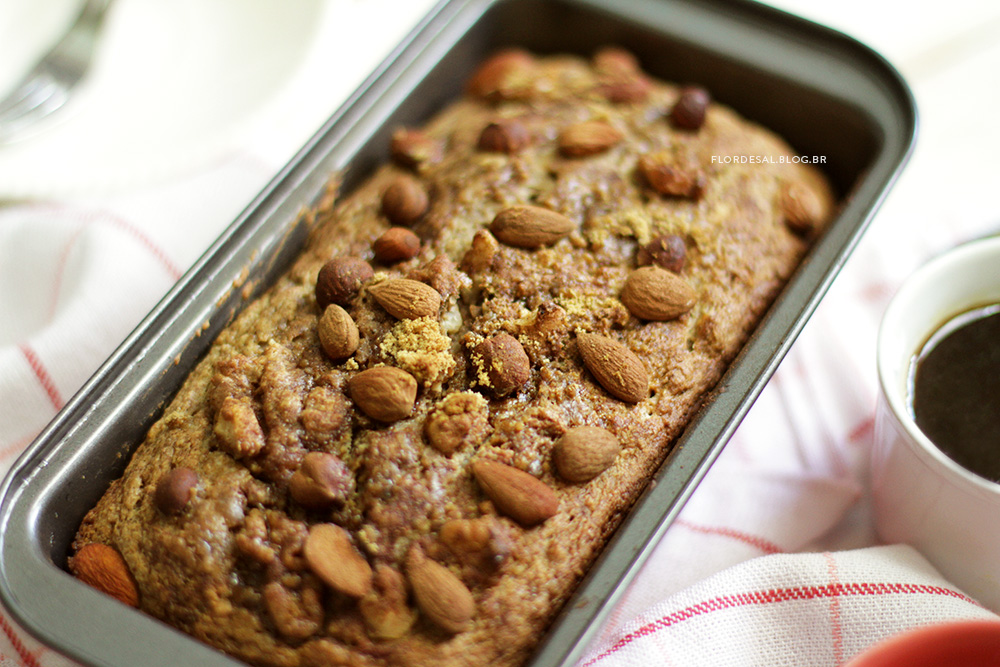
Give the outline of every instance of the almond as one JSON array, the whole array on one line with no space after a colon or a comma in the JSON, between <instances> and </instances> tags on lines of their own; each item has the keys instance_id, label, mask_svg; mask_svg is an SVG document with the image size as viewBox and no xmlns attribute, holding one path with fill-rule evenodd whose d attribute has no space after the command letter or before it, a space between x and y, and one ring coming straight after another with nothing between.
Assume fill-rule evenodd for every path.
<instances>
[{"instance_id":1,"label":"almond","mask_svg":"<svg viewBox=\"0 0 1000 667\"><path fill-rule=\"evenodd\" d=\"M491 337L478 344L474 349L472 355L472 362L477 372L477 381L487 387L497 397L505 396L524 386L530 380L530 361L520 342L508 333L502 332Z\"/></svg>"},{"instance_id":2,"label":"almond","mask_svg":"<svg viewBox=\"0 0 1000 667\"><path fill-rule=\"evenodd\" d=\"M426 163L434 163L439 162L443 154L443 147L441 142L430 137L421 130L404 128L398 128L391 137L390 149L393 159L402 166L419 171L422 165Z\"/></svg>"},{"instance_id":3,"label":"almond","mask_svg":"<svg viewBox=\"0 0 1000 667\"><path fill-rule=\"evenodd\" d=\"M373 244L373 249L376 260L384 264L391 264L413 258L419 253L421 245L420 239L412 230L402 227L392 227L382 234Z\"/></svg>"},{"instance_id":4,"label":"almond","mask_svg":"<svg viewBox=\"0 0 1000 667\"><path fill-rule=\"evenodd\" d=\"M823 205L819 198L812 190L801 184L792 182L785 184L782 188L780 202L781 210L786 224L794 232L804 234L813 231L823 219Z\"/></svg>"},{"instance_id":5,"label":"almond","mask_svg":"<svg viewBox=\"0 0 1000 667\"><path fill-rule=\"evenodd\" d=\"M520 49L508 49L496 53L481 64L469 79L466 89L473 96L495 100L510 97L514 91L507 86L508 78L520 70L526 70L532 66L534 59L528 52Z\"/></svg>"},{"instance_id":6,"label":"almond","mask_svg":"<svg viewBox=\"0 0 1000 667\"><path fill-rule=\"evenodd\" d=\"M319 321L317 329L319 340L324 351L332 360L337 361L350 357L358 348L360 341L358 329L352 317L340 305L330 304L325 310Z\"/></svg>"},{"instance_id":7,"label":"almond","mask_svg":"<svg viewBox=\"0 0 1000 667\"><path fill-rule=\"evenodd\" d=\"M619 142L623 137L623 133L604 121L588 121L571 125L563 129L558 138L558 145L561 154L567 157L585 157L604 152Z\"/></svg>"},{"instance_id":8,"label":"almond","mask_svg":"<svg viewBox=\"0 0 1000 667\"><path fill-rule=\"evenodd\" d=\"M437 317L442 301L441 295L429 285L415 280L404 278L397 278L384 281L370 287L369 291L377 302L390 314L399 319L415 319L423 317Z\"/></svg>"},{"instance_id":9,"label":"almond","mask_svg":"<svg viewBox=\"0 0 1000 667\"><path fill-rule=\"evenodd\" d=\"M363 371L352 377L348 382L348 391L355 404L370 418L383 422L393 422L410 416L414 406L417 389L417 381L412 375L398 368L386 366L380 366Z\"/></svg>"},{"instance_id":10,"label":"almond","mask_svg":"<svg viewBox=\"0 0 1000 667\"><path fill-rule=\"evenodd\" d=\"M377 640L388 640L397 639L407 634L416 620L416 611L408 606L407 601L408 593L405 580L398 571L385 564L377 564L375 571L372 590L359 601L358 608L369 636Z\"/></svg>"},{"instance_id":11,"label":"almond","mask_svg":"<svg viewBox=\"0 0 1000 667\"><path fill-rule=\"evenodd\" d=\"M522 123L512 119L507 119L488 124L481 132L477 145L479 150L489 152L503 153L511 155L521 152L530 142L530 135Z\"/></svg>"},{"instance_id":12,"label":"almond","mask_svg":"<svg viewBox=\"0 0 1000 667\"><path fill-rule=\"evenodd\" d=\"M578 344L584 363L602 387L615 397L625 402L636 403L648 397L649 391L648 374L640 359L624 345L616 340L603 335L582 333L577 335Z\"/></svg>"},{"instance_id":13,"label":"almond","mask_svg":"<svg viewBox=\"0 0 1000 667\"><path fill-rule=\"evenodd\" d=\"M576 225L568 218L554 211L541 207L526 205L519 205L502 210L494 217L489 229L498 240L508 245L523 248L532 249L556 243L575 229Z\"/></svg>"},{"instance_id":14,"label":"almond","mask_svg":"<svg viewBox=\"0 0 1000 667\"><path fill-rule=\"evenodd\" d=\"M639 169L646 181L652 188L661 194L669 196L686 198L696 200L701 198L707 185L706 178L703 172L696 165L682 162L667 154L661 153L643 155L639 161Z\"/></svg>"},{"instance_id":15,"label":"almond","mask_svg":"<svg viewBox=\"0 0 1000 667\"><path fill-rule=\"evenodd\" d=\"M334 524L325 523L312 526L305 541L304 550L304 557L311 571L330 587L337 591L354 598L361 598L371 590L373 577L371 568L367 561L352 543L349 533L341 527Z\"/></svg>"},{"instance_id":16,"label":"almond","mask_svg":"<svg viewBox=\"0 0 1000 667\"><path fill-rule=\"evenodd\" d=\"M499 462L477 459L472 463L471 468L474 476L485 493L495 505L499 512L513 519L526 528L543 522L557 513L560 500L554 490L530 474L514 467Z\"/></svg>"},{"instance_id":17,"label":"almond","mask_svg":"<svg viewBox=\"0 0 1000 667\"><path fill-rule=\"evenodd\" d=\"M406 573L413 590L415 600L420 611L431 621L444 630L452 634L464 631L469 628L476 612L475 600L470 592L460 579L444 566L426 557L419 547L415 546L408 552L406 563Z\"/></svg>"},{"instance_id":18,"label":"almond","mask_svg":"<svg viewBox=\"0 0 1000 667\"><path fill-rule=\"evenodd\" d=\"M562 478L570 482L577 483L589 481L611 466L620 452L620 445L616 437L604 428L588 426L578 426L570 429L556 441L553 451L553 461L557 470Z\"/></svg>"},{"instance_id":19,"label":"almond","mask_svg":"<svg viewBox=\"0 0 1000 667\"><path fill-rule=\"evenodd\" d=\"M661 321L672 320L689 311L698 299L693 288L685 281L671 272L656 266L646 266L633 271L627 278L620 296L622 302L634 316L644 320Z\"/></svg>"},{"instance_id":20,"label":"almond","mask_svg":"<svg viewBox=\"0 0 1000 667\"><path fill-rule=\"evenodd\" d=\"M98 543L84 545L69 561L69 568L79 580L131 607L138 607L139 597L138 587L128 567L120 553L113 547Z\"/></svg>"}]
</instances>

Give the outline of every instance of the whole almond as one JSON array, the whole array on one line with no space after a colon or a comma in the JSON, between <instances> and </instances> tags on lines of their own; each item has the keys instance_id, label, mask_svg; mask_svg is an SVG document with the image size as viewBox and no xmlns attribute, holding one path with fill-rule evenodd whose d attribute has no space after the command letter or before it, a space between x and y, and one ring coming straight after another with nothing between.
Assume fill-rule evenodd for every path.
<instances>
[{"instance_id":1,"label":"whole almond","mask_svg":"<svg viewBox=\"0 0 1000 667\"><path fill-rule=\"evenodd\" d=\"M604 121L587 121L571 125L563 129L558 138L558 145L561 154L567 157L585 157L604 152L619 142L623 137L623 133Z\"/></svg>"},{"instance_id":2,"label":"whole almond","mask_svg":"<svg viewBox=\"0 0 1000 667\"><path fill-rule=\"evenodd\" d=\"M644 320L661 321L672 320L689 311L697 301L697 296L693 288L685 281L671 272L656 266L646 266L633 271L627 278L620 296L622 302L634 316Z\"/></svg>"},{"instance_id":3,"label":"whole almond","mask_svg":"<svg viewBox=\"0 0 1000 667\"><path fill-rule=\"evenodd\" d=\"M325 452L310 452L305 455L299 468L289 480L289 492L292 499L301 506L311 509L322 509L344 503L355 487L353 475L341 459L334 454Z\"/></svg>"},{"instance_id":4,"label":"whole almond","mask_svg":"<svg viewBox=\"0 0 1000 667\"><path fill-rule=\"evenodd\" d=\"M524 70L531 67L534 61L533 57L526 51L519 49L508 49L496 53L481 64L469 79L466 87L468 92L475 96L494 100L509 97L511 92L505 84L510 76L520 70Z\"/></svg>"},{"instance_id":5,"label":"whole almond","mask_svg":"<svg viewBox=\"0 0 1000 667\"><path fill-rule=\"evenodd\" d=\"M553 451L553 462L561 477L569 482L578 483L589 481L608 468L614 462L620 451L620 445L616 437L604 428L588 426L578 426L570 429L556 441Z\"/></svg>"},{"instance_id":6,"label":"whole almond","mask_svg":"<svg viewBox=\"0 0 1000 667\"><path fill-rule=\"evenodd\" d=\"M390 151L394 161L402 166L419 171L422 165L435 163L439 161L443 154L443 147L440 141L433 139L422 131L417 129L399 128L392 135L390 145Z\"/></svg>"},{"instance_id":7,"label":"whole almond","mask_svg":"<svg viewBox=\"0 0 1000 667\"><path fill-rule=\"evenodd\" d=\"M417 389L417 381L412 375L398 368L386 366L381 366L362 371L348 380L348 391L355 404L370 418L383 422L393 422L410 416L413 410Z\"/></svg>"},{"instance_id":8,"label":"whole almond","mask_svg":"<svg viewBox=\"0 0 1000 667\"><path fill-rule=\"evenodd\" d=\"M784 184L781 191L780 206L785 222L790 229L798 233L805 234L814 230L823 219L823 206L818 196L810 189L799 183L793 182Z\"/></svg>"},{"instance_id":9,"label":"whole almond","mask_svg":"<svg viewBox=\"0 0 1000 667\"><path fill-rule=\"evenodd\" d=\"M623 344L612 338L603 335L583 333L577 335L578 345L585 365L604 389L617 398L625 402L636 403L648 397L649 391L648 374L640 359Z\"/></svg>"},{"instance_id":10,"label":"whole almond","mask_svg":"<svg viewBox=\"0 0 1000 667\"><path fill-rule=\"evenodd\" d=\"M324 351L331 359L336 361L348 358L357 350L360 342L359 331L353 319L347 311L335 304L331 304L326 307L318 323L317 331L320 343Z\"/></svg>"},{"instance_id":11,"label":"whole almond","mask_svg":"<svg viewBox=\"0 0 1000 667\"><path fill-rule=\"evenodd\" d=\"M528 205L519 205L502 210L494 217L489 229L499 241L508 245L523 248L532 249L555 243L574 230L576 226L569 218L549 209Z\"/></svg>"},{"instance_id":12,"label":"whole almond","mask_svg":"<svg viewBox=\"0 0 1000 667\"><path fill-rule=\"evenodd\" d=\"M360 289L361 285L373 276L373 269L368 263L358 257L346 256L332 259L323 266L318 275L315 291L317 301L322 310L332 303L344 306L349 305Z\"/></svg>"},{"instance_id":13,"label":"whole almond","mask_svg":"<svg viewBox=\"0 0 1000 667\"><path fill-rule=\"evenodd\" d=\"M442 302L441 294L428 285L415 280L403 278L397 278L384 281L370 287L369 291L377 302L390 314L399 319L414 319L431 316L437 316Z\"/></svg>"},{"instance_id":14,"label":"whole almond","mask_svg":"<svg viewBox=\"0 0 1000 667\"><path fill-rule=\"evenodd\" d=\"M480 486L501 513L513 519L523 526L528 527L536 525L555 515L558 510L559 498L551 488L530 474L519 469L499 462L477 459L471 465L472 472Z\"/></svg>"},{"instance_id":15,"label":"whole almond","mask_svg":"<svg viewBox=\"0 0 1000 667\"><path fill-rule=\"evenodd\" d=\"M113 547L98 543L84 545L69 561L70 570L81 581L131 607L138 607L139 597L138 587L128 567L120 553Z\"/></svg>"},{"instance_id":16,"label":"whole almond","mask_svg":"<svg viewBox=\"0 0 1000 667\"><path fill-rule=\"evenodd\" d=\"M409 551L406 561L406 575L411 585L418 608L431 621L442 629L453 634L461 632L469 628L476 612L475 600L470 592L460 579L444 566L426 557L419 547L414 546Z\"/></svg>"},{"instance_id":17,"label":"whole almond","mask_svg":"<svg viewBox=\"0 0 1000 667\"><path fill-rule=\"evenodd\" d=\"M155 488L154 499L157 508L165 514L174 515L182 513L186 508L194 496L198 483L198 474L193 470L186 467L176 467L162 477Z\"/></svg>"},{"instance_id":18,"label":"whole almond","mask_svg":"<svg viewBox=\"0 0 1000 667\"><path fill-rule=\"evenodd\" d=\"M376 260L384 264L391 264L413 258L419 253L421 245L420 239L412 230L402 227L392 227L382 234L373 244L373 249Z\"/></svg>"},{"instance_id":19,"label":"whole almond","mask_svg":"<svg viewBox=\"0 0 1000 667\"><path fill-rule=\"evenodd\" d=\"M382 201L382 212L393 224L408 226L418 221L427 212L429 205L429 199L426 191L419 181L410 176L400 175L395 178L383 192Z\"/></svg>"},{"instance_id":20,"label":"whole almond","mask_svg":"<svg viewBox=\"0 0 1000 667\"><path fill-rule=\"evenodd\" d=\"M503 153L511 155L521 152L530 142L530 136L523 124L516 120L508 119L488 124L481 132L477 145L480 151Z\"/></svg>"},{"instance_id":21,"label":"whole almond","mask_svg":"<svg viewBox=\"0 0 1000 667\"><path fill-rule=\"evenodd\" d=\"M371 590L373 577L371 568L367 561L352 543L350 536L346 530L334 524L326 523L312 526L305 541L303 553L310 570L331 588L354 598L361 598Z\"/></svg>"},{"instance_id":22,"label":"whole almond","mask_svg":"<svg viewBox=\"0 0 1000 667\"><path fill-rule=\"evenodd\" d=\"M487 387L497 397L505 396L524 386L530 378L530 361L521 344L517 339L504 331L479 343L473 350L472 361L478 372L478 382Z\"/></svg>"},{"instance_id":23,"label":"whole almond","mask_svg":"<svg viewBox=\"0 0 1000 667\"><path fill-rule=\"evenodd\" d=\"M661 194L673 197L678 197L696 200L701 198L707 186L707 180L702 170L695 165L681 162L671 156L661 153L643 155L639 161L639 169L646 181L652 188Z\"/></svg>"}]
</instances>

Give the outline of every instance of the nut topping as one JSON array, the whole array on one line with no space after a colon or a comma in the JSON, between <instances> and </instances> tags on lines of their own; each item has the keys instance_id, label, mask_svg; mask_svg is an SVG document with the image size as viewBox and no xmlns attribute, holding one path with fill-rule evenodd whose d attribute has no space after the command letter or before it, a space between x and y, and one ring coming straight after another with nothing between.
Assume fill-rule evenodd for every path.
<instances>
[{"instance_id":1,"label":"nut topping","mask_svg":"<svg viewBox=\"0 0 1000 667\"><path fill-rule=\"evenodd\" d=\"M480 65L469 80L466 87L468 92L473 96L495 100L509 97L515 92L507 88L508 77L517 72L531 67L534 61L533 57L526 51L518 49L509 49L498 52Z\"/></svg>"},{"instance_id":2,"label":"nut topping","mask_svg":"<svg viewBox=\"0 0 1000 667\"><path fill-rule=\"evenodd\" d=\"M416 319L422 317L437 317L442 301L440 294L427 284L406 278L397 278L388 280L372 286L369 291L377 302L391 315L399 319Z\"/></svg>"},{"instance_id":3,"label":"nut topping","mask_svg":"<svg viewBox=\"0 0 1000 667\"><path fill-rule=\"evenodd\" d=\"M561 477L569 482L578 483L589 481L608 468L615 460L620 450L620 445L616 437L605 429L591 426L580 426L570 429L556 441L553 451L553 462Z\"/></svg>"},{"instance_id":4,"label":"nut topping","mask_svg":"<svg viewBox=\"0 0 1000 667\"><path fill-rule=\"evenodd\" d=\"M222 449L237 459L254 456L262 450L265 444L265 438L257 416L249 399L240 399L230 396L225 398L216 416L214 432Z\"/></svg>"},{"instance_id":5,"label":"nut topping","mask_svg":"<svg viewBox=\"0 0 1000 667\"><path fill-rule=\"evenodd\" d=\"M392 227L382 234L373 244L373 249L376 259L383 264L391 264L413 258L419 253L421 245L419 237L412 231L403 227Z\"/></svg>"},{"instance_id":6,"label":"nut topping","mask_svg":"<svg viewBox=\"0 0 1000 667\"><path fill-rule=\"evenodd\" d=\"M337 525L326 523L312 526L305 541L304 550L305 559L311 571L330 587L353 598L359 598L367 594L372 586L372 570L365 558L354 546L347 531Z\"/></svg>"},{"instance_id":7,"label":"nut topping","mask_svg":"<svg viewBox=\"0 0 1000 667\"><path fill-rule=\"evenodd\" d=\"M474 349L472 355L472 362L477 371L477 381L490 389L493 394L498 397L506 396L525 385L530 378L530 362L520 342L508 333L503 332L493 336L478 344Z\"/></svg>"},{"instance_id":8,"label":"nut topping","mask_svg":"<svg viewBox=\"0 0 1000 667\"><path fill-rule=\"evenodd\" d=\"M645 179L653 189L663 195L695 199L699 199L703 194L707 184L705 174L694 165L681 163L666 154L659 153L642 156L639 161L639 169Z\"/></svg>"},{"instance_id":9,"label":"nut topping","mask_svg":"<svg viewBox=\"0 0 1000 667\"><path fill-rule=\"evenodd\" d=\"M637 256L637 264L641 266L650 265L656 265L675 273L680 273L683 269L686 257L686 244L680 236L673 234L665 234L652 239L649 243L639 249Z\"/></svg>"},{"instance_id":10,"label":"nut topping","mask_svg":"<svg viewBox=\"0 0 1000 667\"><path fill-rule=\"evenodd\" d=\"M672 320L689 311L697 301L697 295L687 282L670 272L655 266L646 266L633 271L627 278L620 297L622 302L634 316L644 320L665 321Z\"/></svg>"},{"instance_id":11,"label":"nut topping","mask_svg":"<svg viewBox=\"0 0 1000 667\"><path fill-rule=\"evenodd\" d=\"M629 403L636 403L648 397L649 391L648 374L640 359L624 345L616 340L603 335L585 333L577 335L578 345L585 365L602 387L616 398Z\"/></svg>"},{"instance_id":12,"label":"nut topping","mask_svg":"<svg viewBox=\"0 0 1000 667\"><path fill-rule=\"evenodd\" d=\"M782 188L780 203L786 225L793 231L797 233L806 234L814 230L823 218L823 205L815 193L810 189L799 183L786 183Z\"/></svg>"},{"instance_id":13,"label":"nut topping","mask_svg":"<svg viewBox=\"0 0 1000 667\"><path fill-rule=\"evenodd\" d=\"M412 587L417 606L428 619L445 631L454 634L468 629L476 612L476 605L471 593L458 577L442 565L426 557L419 547L415 546L408 552L406 563L406 573Z\"/></svg>"},{"instance_id":14,"label":"nut topping","mask_svg":"<svg viewBox=\"0 0 1000 667\"><path fill-rule=\"evenodd\" d=\"M670 119L674 126L683 129L696 131L700 129L704 123L707 109L711 101L711 97L705 89L698 87L685 87L682 91L670 114Z\"/></svg>"},{"instance_id":15,"label":"nut topping","mask_svg":"<svg viewBox=\"0 0 1000 667\"><path fill-rule=\"evenodd\" d=\"M358 407L369 417L380 422L393 422L408 417L412 413L415 402L417 389L417 381L412 375L398 368L387 366L380 366L363 371L352 377L348 382L349 394Z\"/></svg>"},{"instance_id":16,"label":"nut topping","mask_svg":"<svg viewBox=\"0 0 1000 667\"><path fill-rule=\"evenodd\" d=\"M113 547L98 543L84 545L69 561L69 568L79 580L129 606L138 607L139 595L136 583L126 563L120 553Z\"/></svg>"},{"instance_id":17,"label":"nut topping","mask_svg":"<svg viewBox=\"0 0 1000 667\"><path fill-rule=\"evenodd\" d=\"M361 285L373 276L373 269L368 263L356 257L347 256L335 258L325 264L319 272L315 289L317 302L321 308L325 309L329 304L333 303L343 306L348 306L360 289Z\"/></svg>"},{"instance_id":18,"label":"nut topping","mask_svg":"<svg viewBox=\"0 0 1000 667\"><path fill-rule=\"evenodd\" d=\"M414 129L400 128L393 133L390 145L390 151L395 162L402 166L419 171L420 167L425 163L434 163L440 160L444 151L440 142L431 138L422 131Z\"/></svg>"},{"instance_id":19,"label":"nut topping","mask_svg":"<svg viewBox=\"0 0 1000 667\"><path fill-rule=\"evenodd\" d=\"M523 526L528 527L536 525L555 515L558 510L559 499L555 491L530 474L514 467L498 462L477 458L471 465L472 473L487 496L494 504L499 512L513 519Z\"/></svg>"},{"instance_id":20,"label":"nut topping","mask_svg":"<svg viewBox=\"0 0 1000 667\"><path fill-rule=\"evenodd\" d=\"M417 180L410 176L400 175L384 190L382 198L382 213L395 225L410 226L419 220L426 212L429 206L429 200L426 190Z\"/></svg>"},{"instance_id":21,"label":"nut topping","mask_svg":"<svg viewBox=\"0 0 1000 667\"><path fill-rule=\"evenodd\" d=\"M424 433L429 443L442 454L450 455L462 447L482 440L488 428L487 415L487 402L480 394L473 392L462 392L447 395L428 416L424 426Z\"/></svg>"},{"instance_id":22,"label":"nut topping","mask_svg":"<svg viewBox=\"0 0 1000 667\"><path fill-rule=\"evenodd\" d=\"M562 155L568 157L585 157L604 152L619 142L625 136L617 129L604 121L588 121L571 125L563 129L558 138L559 149Z\"/></svg>"},{"instance_id":23,"label":"nut topping","mask_svg":"<svg viewBox=\"0 0 1000 667\"><path fill-rule=\"evenodd\" d=\"M185 467L177 467L172 470L162 477L155 488L154 500L157 507L163 514L174 515L182 513L194 496L199 481L197 473L192 469Z\"/></svg>"},{"instance_id":24,"label":"nut topping","mask_svg":"<svg viewBox=\"0 0 1000 667\"><path fill-rule=\"evenodd\" d=\"M535 206L521 205L504 209L497 214L490 225L490 231L501 242L511 246L532 249L554 244L574 230L576 226L571 220L552 210Z\"/></svg>"},{"instance_id":25,"label":"nut topping","mask_svg":"<svg viewBox=\"0 0 1000 667\"><path fill-rule=\"evenodd\" d=\"M530 136L523 124L516 120L508 119L491 123L484 128L480 135L477 146L481 151L501 153L512 155L521 152L530 142Z\"/></svg>"},{"instance_id":26,"label":"nut topping","mask_svg":"<svg viewBox=\"0 0 1000 667\"><path fill-rule=\"evenodd\" d=\"M358 348L360 341L358 329L352 317L341 306L331 303L325 310L318 323L317 331L321 345L324 351L332 360L337 361L350 357Z\"/></svg>"},{"instance_id":27,"label":"nut topping","mask_svg":"<svg viewBox=\"0 0 1000 667\"><path fill-rule=\"evenodd\" d=\"M299 469L290 477L289 490L292 499L300 505L309 509L322 509L343 503L354 490L354 479L350 471L340 458L331 453L319 452L310 452L305 455Z\"/></svg>"},{"instance_id":28,"label":"nut topping","mask_svg":"<svg viewBox=\"0 0 1000 667\"><path fill-rule=\"evenodd\" d=\"M378 564L375 569L373 589L359 601L358 607L369 636L377 640L388 640L397 639L407 634L417 618L417 612L408 606L407 601L408 593L404 577L396 570L386 564Z\"/></svg>"}]
</instances>

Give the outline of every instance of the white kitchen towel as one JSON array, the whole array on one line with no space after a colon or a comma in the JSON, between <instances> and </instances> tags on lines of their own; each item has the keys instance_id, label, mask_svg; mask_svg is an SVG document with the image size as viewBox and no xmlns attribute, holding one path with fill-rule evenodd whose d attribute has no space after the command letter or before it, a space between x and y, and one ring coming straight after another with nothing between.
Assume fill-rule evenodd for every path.
<instances>
[{"instance_id":1,"label":"white kitchen towel","mask_svg":"<svg viewBox=\"0 0 1000 667\"><path fill-rule=\"evenodd\" d=\"M694 667L738 666L743 667L837 667L881 639L917 626L950 620L999 618L947 582L916 552L905 545L848 551L790 555L778 554L755 558L721 572L654 605L619 628L604 641L594 646L579 667L643 667L651 665Z\"/></svg>"}]
</instances>

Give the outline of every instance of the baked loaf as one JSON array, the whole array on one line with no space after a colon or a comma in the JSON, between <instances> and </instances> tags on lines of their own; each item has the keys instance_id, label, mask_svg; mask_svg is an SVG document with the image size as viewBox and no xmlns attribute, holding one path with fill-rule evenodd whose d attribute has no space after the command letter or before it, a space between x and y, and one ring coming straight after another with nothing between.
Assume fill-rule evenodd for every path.
<instances>
[{"instance_id":1,"label":"baked loaf","mask_svg":"<svg viewBox=\"0 0 1000 667\"><path fill-rule=\"evenodd\" d=\"M257 665L517 665L526 660L569 595L831 214L832 195L819 173L792 161L794 153L783 141L710 100L706 91L654 82L623 50L606 47L589 60L568 56L539 58L518 50L499 52L476 70L463 97L420 130L400 128L391 139L392 161L340 202L318 205L311 242L293 268L222 333L79 531L69 566L78 577L232 655ZM765 158L735 164L725 156Z\"/></svg>"}]
</instances>

